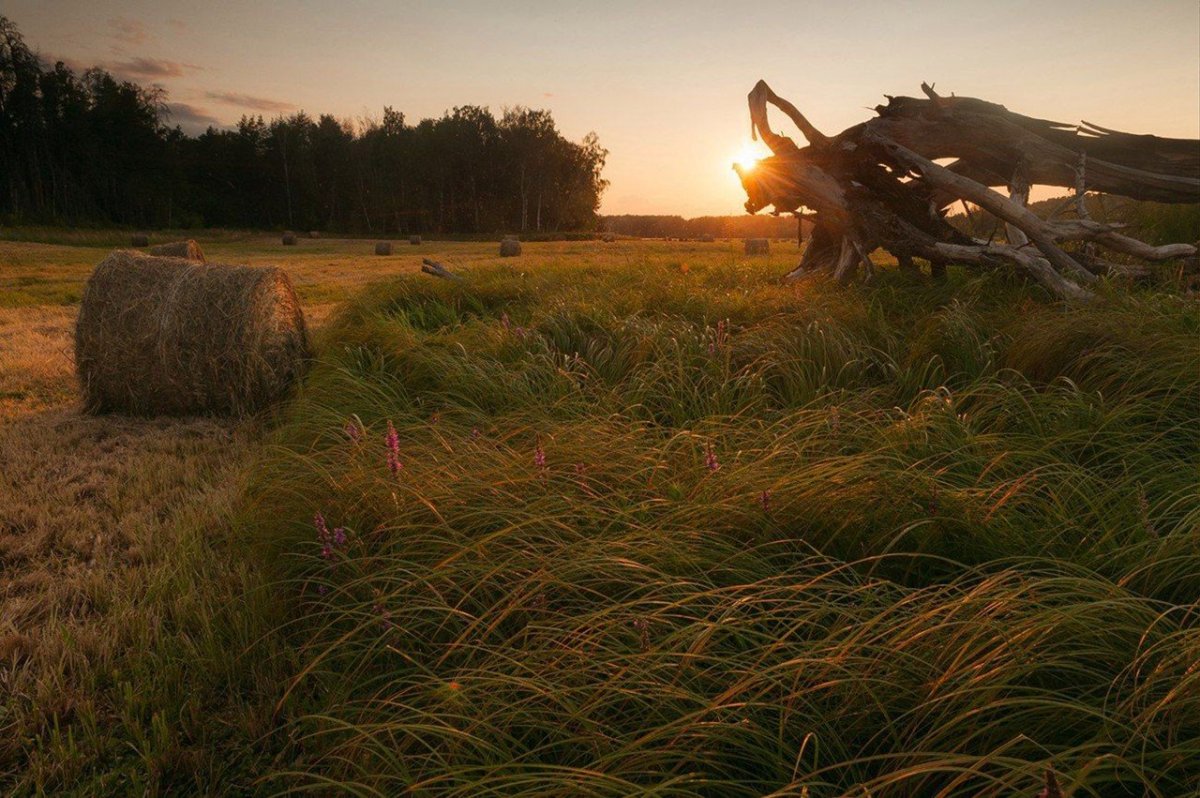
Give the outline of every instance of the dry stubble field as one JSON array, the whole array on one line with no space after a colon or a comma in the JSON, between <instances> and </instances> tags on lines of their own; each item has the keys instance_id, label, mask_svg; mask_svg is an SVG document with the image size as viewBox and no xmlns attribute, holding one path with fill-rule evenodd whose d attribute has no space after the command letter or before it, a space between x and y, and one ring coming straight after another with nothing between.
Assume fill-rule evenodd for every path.
<instances>
[{"instance_id":1,"label":"dry stubble field","mask_svg":"<svg viewBox=\"0 0 1200 798\"><path fill-rule=\"evenodd\" d=\"M85 281L96 263L126 240L122 232L22 231L21 240L0 240L0 699L0 773L10 768L46 773L32 782L71 781L72 762L85 770L104 754L76 740L56 740L57 729L73 722L102 729L116 709L102 693L145 687L130 673L126 684L106 684L98 674L121 674L121 661L132 652L154 651L173 622L206 614L194 604L209 598L187 594L201 562L208 561L243 484L244 470L264 423L202 418L162 419L87 416L79 413L72 358L74 321ZM276 236L217 235L200 240L210 262L284 266L296 286L315 335L336 306L375 281L420 268L421 257L432 257L456 269L499 261L496 243L426 242L417 248L398 241L393 257L375 257L370 240L302 239L296 247L281 247ZM741 242L703 244L652 242L606 244L580 243L526 243L519 268L567 260L717 264L736 259ZM229 581L212 593L230 595L246 588L248 575L218 563L206 578ZM781 268L794 257L794 245L777 243L771 258ZM184 237L159 234L155 243Z\"/></svg>"}]
</instances>

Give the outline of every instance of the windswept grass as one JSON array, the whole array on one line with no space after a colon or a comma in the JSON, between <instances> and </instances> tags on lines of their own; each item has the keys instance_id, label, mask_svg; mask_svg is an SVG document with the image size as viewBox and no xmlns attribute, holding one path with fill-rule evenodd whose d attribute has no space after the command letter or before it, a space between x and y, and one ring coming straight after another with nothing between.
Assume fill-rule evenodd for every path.
<instances>
[{"instance_id":1,"label":"windswept grass","mask_svg":"<svg viewBox=\"0 0 1200 798\"><path fill-rule=\"evenodd\" d=\"M346 790L359 795L756 795L1033 796L1049 769L1073 796L1184 795L1200 789L1200 501L1196 305L1162 293L1112 298L1070 311L993 278L917 287L891 272L870 289L785 288L740 262L691 267L656 260L636 269L614 263L591 268L478 266L461 285L411 276L371 292L344 310L325 331L321 360L255 474L239 530L278 571L298 610L287 631L301 659L285 690L289 757L260 783L263 789Z\"/></svg>"}]
</instances>

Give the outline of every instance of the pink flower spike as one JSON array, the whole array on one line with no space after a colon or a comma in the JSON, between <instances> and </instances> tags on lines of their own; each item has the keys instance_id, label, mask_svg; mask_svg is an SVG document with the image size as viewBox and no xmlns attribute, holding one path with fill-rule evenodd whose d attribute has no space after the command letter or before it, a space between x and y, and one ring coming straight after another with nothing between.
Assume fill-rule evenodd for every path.
<instances>
[{"instance_id":1,"label":"pink flower spike","mask_svg":"<svg viewBox=\"0 0 1200 798\"><path fill-rule=\"evenodd\" d=\"M343 547L347 544L347 536L344 527L338 527L333 530L333 541L336 546Z\"/></svg>"},{"instance_id":2,"label":"pink flower spike","mask_svg":"<svg viewBox=\"0 0 1200 798\"><path fill-rule=\"evenodd\" d=\"M389 419L386 439L387 453L387 462L389 469L393 475L396 475L404 468L400 458L398 433Z\"/></svg>"},{"instance_id":3,"label":"pink flower spike","mask_svg":"<svg viewBox=\"0 0 1200 798\"><path fill-rule=\"evenodd\" d=\"M707 443L705 451L705 463L708 470L712 472L719 470L720 464L711 443Z\"/></svg>"},{"instance_id":4,"label":"pink flower spike","mask_svg":"<svg viewBox=\"0 0 1200 798\"><path fill-rule=\"evenodd\" d=\"M344 429L346 436L353 442L358 443L362 437L362 430L358 423L355 419L351 419L346 422Z\"/></svg>"},{"instance_id":5,"label":"pink flower spike","mask_svg":"<svg viewBox=\"0 0 1200 798\"><path fill-rule=\"evenodd\" d=\"M313 521L317 534L318 541L324 543L329 540L330 535L326 520L321 512L317 511L314 515Z\"/></svg>"},{"instance_id":6,"label":"pink flower spike","mask_svg":"<svg viewBox=\"0 0 1200 798\"><path fill-rule=\"evenodd\" d=\"M544 450L540 442L538 442L535 449L534 460L535 466L540 469L546 469L546 458Z\"/></svg>"},{"instance_id":7,"label":"pink flower spike","mask_svg":"<svg viewBox=\"0 0 1200 798\"><path fill-rule=\"evenodd\" d=\"M769 512L770 508L771 494L770 490L764 490L760 492L759 501L764 512Z\"/></svg>"}]
</instances>

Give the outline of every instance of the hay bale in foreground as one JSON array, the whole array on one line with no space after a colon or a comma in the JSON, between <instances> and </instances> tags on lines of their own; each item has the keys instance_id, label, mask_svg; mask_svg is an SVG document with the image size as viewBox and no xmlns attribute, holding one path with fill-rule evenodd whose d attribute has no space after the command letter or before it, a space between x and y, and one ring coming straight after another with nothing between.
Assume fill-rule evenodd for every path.
<instances>
[{"instance_id":1,"label":"hay bale in foreground","mask_svg":"<svg viewBox=\"0 0 1200 798\"><path fill-rule=\"evenodd\" d=\"M285 232L282 236L282 245L287 246L293 246L297 244L297 235L293 232Z\"/></svg>"},{"instance_id":2,"label":"hay bale in foreground","mask_svg":"<svg viewBox=\"0 0 1200 798\"><path fill-rule=\"evenodd\" d=\"M149 235L142 233L138 233L131 236L131 246L137 248L145 247L149 246Z\"/></svg>"},{"instance_id":3,"label":"hay bale in foreground","mask_svg":"<svg viewBox=\"0 0 1200 798\"><path fill-rule=\"evenodd\" d=\"M393 245L389 242L377 242L374 251L376 256L389 256L393 254Z\"/></svg>"},{"instance_id":4,"label":"hay bale in foreground","mask_svg":"<svg viewBox=\"0 0 1200 798\"><path fill-rule=\"evenodd\" d=\"M745 240L745 254L750 255L769 254L769 240L765 238L750 238Z\"/></svg>"},{"instance_id":5,"label":"hay bale in foreground","mask_svg":"<svg viewBox=\"0 0 1200 798\"><path fill-rule=\"evenodd\" d=\"M512 257L521 255L521 246L520 242L513 238L506 238L501 242L500 253L500 257Z\"/></svg>"},{"instance_id":6,"label":"hay bale in foreground","mask_svg":"<svg viewBox=\"0 0 1200 798\"><path fill-rule=\"evenodd\" d=\"M196 241L192 239L153 246L148 251L150 255L160 257L175 257L202 262L206 262L206 258L202 250Z\"/></svg>"},{"instance_id":7,"label":"hay bale in foreground","mask_svg":"<svg viewBox=\"0 0 1200 798\"><path fill-rule=\"evenodd\" d=\"M151 257L134 251L113 251L96 268L85 286L76 328L76 366L86 409L91 412L123 412L142 415L249 414L282 398L303 371L310 355L304 317L288 276L281 269L207 265L179 258Z\"/></svg>"},{"instance_id":8,"label":"hay bale in foreground","mask_svg":"<svg viewBox=\"0 0 1200 798\"><path fill-rule=\"evenodd\" d=\"M422 238L418 235L412 235L409 240L410 245L420 245L422 242Z\"/></svg>"}]
</instances>

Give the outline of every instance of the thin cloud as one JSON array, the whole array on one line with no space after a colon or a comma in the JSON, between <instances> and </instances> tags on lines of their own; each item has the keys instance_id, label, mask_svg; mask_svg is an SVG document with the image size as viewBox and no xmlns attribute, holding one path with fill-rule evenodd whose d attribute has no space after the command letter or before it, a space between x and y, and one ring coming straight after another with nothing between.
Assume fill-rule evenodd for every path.
<instances>
[{"instance_id":1,"label":"thin cloud","mask_svg":"<svg viewBox=\"0 0 1200 798\"><path fill-rule=\"evenodd\" d=\"M296 109L295 104L233 92L221 92L211 91L206 93L205 98L229 105L252 110L273 113L283 113Z\"/></svg>"},{"instance_id":2,"label":"thin cloud","mask_svg":"<svg viewBox=\"0 0 1200 798\"><path fill-rule=\"evenodd\" d=\"M177 18L171 18L166 22L173 30L175 33L180 34L187 32L189 28L186 22Z\"/></svg>"},{"instance_id":3,"label":"thin cloud","mask_svg":"<svg viewBox=\"0 0 1200 798\"><path fill-rule=\"evenodd\" d=\"M544 92L542 95L543 98L552 98L555 96L554 93L550 92Z\"/></svg>"},{"instance_id":4,"label":"thin cloud","mask_svg":"<svg viewBox=\"0 0 1200 798\"><path fill-rule=\"evenodd\" d=\"M135 57L125 61L109 63L103 66L110 71L128 78L153 80L183 77L187 72L203 69L196 65L164 59L141 57Z\"/></svg>"},{"instance_id":5,"label":"thin cloud","mask_svg":"<svg viewBox=\"0 0 1200 798\"><path fill-rule=\"evenodd\" d=\"M150 34L145 25L140 21L124 17L114 17L109 20L110 38L122 45L133 46L141 45L150 39Z\"/></svg>"}]
</instances>

